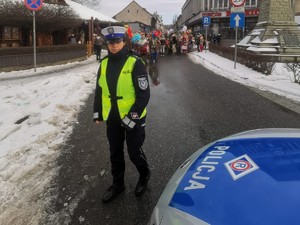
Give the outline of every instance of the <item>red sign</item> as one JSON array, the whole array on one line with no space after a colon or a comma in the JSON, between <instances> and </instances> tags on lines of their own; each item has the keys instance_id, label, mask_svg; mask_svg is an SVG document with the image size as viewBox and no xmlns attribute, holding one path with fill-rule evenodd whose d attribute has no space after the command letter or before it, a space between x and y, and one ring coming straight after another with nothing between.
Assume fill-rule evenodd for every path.
<instances>
[{"instance_id":1,"label":"red sign","mask_svg":"<svg viewBox=\"0 0 300 225\"><path fill-rule=\"evenodd\" d=\"M29 10L36 11L41 9L43 5L43 0L24 0L25 5Z\"/></svg>"},{"instance_id":2,"label":"red sign","mask_svg":"<svg viewBox=\"0 0 300 225\"><path fill-rule=\"evenodd\" d=\"M246 0L231 0L231 3L236 7L238 7L244 5L245 1Z\"/></svg>"},{"instance_id":3,"label":"red sign","mask_svg":"<svg viewBox=\"0 0 300 225\"><path fill-rule=\"evenodd\" d=\"M248 16L258 16L259 14L259 10L257 9L247 9L249 10L245 10L245 15Z\"/></svg>"},{"instance_id":4,"label":"red sign","mask_svg":"<svg viewBox=\"0 0 300 225\"><path fill-rule=\"evenodd\" d=\"M222 15L222 13L220 12L203 12L202 15L203 16L217 17L221 17Z\"/></svg>"},{"instance_id":5,"label":"red sign","mask_svg":"<svg viewBox=\"0 0 300 225\"><path fill-rule=\"evenodd\" d=\"M259 14L259 9L255 8L256 9L245 9L245 16L258 16ZM231 11L229 10L227 11L226 12L226 17L230 17L231 13Z\"/></svg>"}]
</instances>

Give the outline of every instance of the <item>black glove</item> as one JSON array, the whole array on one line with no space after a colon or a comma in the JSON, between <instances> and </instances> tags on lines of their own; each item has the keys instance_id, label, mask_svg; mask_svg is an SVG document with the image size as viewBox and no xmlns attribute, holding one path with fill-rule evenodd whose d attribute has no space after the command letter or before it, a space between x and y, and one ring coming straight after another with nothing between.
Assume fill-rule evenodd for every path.
<instances>
[{"instance_id":1,"label":"black glove","mask_svg":"<svg viewBox=\"0 0 300 225\"><path fill-rule=\"evenodd\" d=\"M128 131L131 131L134 127L136 124L135 122L131 120L126 116L122 119L121 124L121 126L125 127Z\"/></svg>"}]
</instances>

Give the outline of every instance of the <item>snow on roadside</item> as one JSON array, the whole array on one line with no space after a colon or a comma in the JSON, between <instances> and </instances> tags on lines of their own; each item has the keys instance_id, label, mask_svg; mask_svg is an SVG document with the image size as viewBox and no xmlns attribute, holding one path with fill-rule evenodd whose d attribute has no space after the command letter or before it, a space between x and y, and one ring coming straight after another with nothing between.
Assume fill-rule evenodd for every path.
<instances>
[{"instance_id":1,"label":"snow on roadside","mask_svg":"<svg viewBox=\"0 0 300 225\"><path fill-rule=\"evenodd\" d=\"M43 215L45 206L49 203L50 199L48 195L47 187L52 179L56 174L55 161L60 153L61 144L65 142L68 136L72 131L72 127L76 122L76 117L88 96L93 92L95 85L96 74L99 63L93 57L86 61L63 65L40 68L35 72L28 70L5 73L0 73L0 79L8 79L0 82L0 103L1 107L0 128L0 224L5 225L38 224ZM21 78L26 76L29 78Z\"/></svg>"},{"instance_id":2,"label":"snow on roadside","mask_svg":"<svg viewBox=\"0 0 300 225\"><path fill-rule=\"evenodd\" d=\"M268 76L253 70L241 64L237 63L236 65L236 69L234 69L234 61L227 59L215 54L208 51L204 52L192 52L187 56L195 63L200 64L219 75L227 78L239 83L265 91L269 91L278 95L283 96L297 102L300 102L300 91L299 84L293 83L291 78L293 75L284 68L284 63L276 63L273 72Z\"/></svg>"}]
</instances>

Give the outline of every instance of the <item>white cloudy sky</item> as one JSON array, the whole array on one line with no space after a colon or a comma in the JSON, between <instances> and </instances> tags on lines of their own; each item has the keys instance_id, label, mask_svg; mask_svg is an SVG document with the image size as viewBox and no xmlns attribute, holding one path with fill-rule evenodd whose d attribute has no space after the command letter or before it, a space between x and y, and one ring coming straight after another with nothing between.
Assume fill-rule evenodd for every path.
<instances>
[{"instance_id":1,"label":"white cloudy sky","mask_svg":"<svg viewBox=\"0 0 300 225\"><path fill-rule=\"evenodd\" d=\"M61 151L61 146L72 132L72 128L75 123L80 123L76 117L81 107L85 106L85 101L90 94L94 92L98 63L94 55L85 61L39 68L35 73L33 69L28 70L0 73L0 207L0 225L18 225L23 224L38 225L46 212L45 208L53 196L45 193L45 189L56 175L55 162ZM272 74L268 76L263 75L238 63L235 70L233 61L225 59L208 51L199 53L195 51L186 56L195 63L200 64L220 75L252 87L271 92L284 96L300 103L300 85L291 82L291 74L286 71L281 64L277 64ZM64 204L71 211L77 206L79 199L71 199Z\"/></svg>"},{"instance_id":2,"label":"white cloudy sky","mask_svg":"<svg viewBox=\"0 0 300 225\"><path fill-rule=\"evenodd\" d=\"M153 13L157 11L159 15L162 15L164 25L165 24L172 24L173 19L175 15L179 16L181 13L181 9L184 4L186 0L135 0L141 7L145 8L148 12ZM100 12L112 17L118 13L122 10L133 1L131 0L101 0L100 8Z\"/></svg>"}]
</instances>

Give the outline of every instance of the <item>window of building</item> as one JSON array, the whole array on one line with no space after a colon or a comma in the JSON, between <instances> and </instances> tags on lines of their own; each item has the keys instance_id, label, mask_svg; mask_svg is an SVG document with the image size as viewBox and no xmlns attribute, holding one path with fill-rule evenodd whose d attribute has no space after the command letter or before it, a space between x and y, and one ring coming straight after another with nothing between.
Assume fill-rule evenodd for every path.
<instances>
[{"instance_id":1,"label":"window of building","mask_svg":"<svg viewBox=\"0 0 300 225\"><path fill-rule=\"evenodd\" d=\"M251 6L253 7L257 7L257 0L251 0Z\"/></svg>"},{"instance_id":2,"label":"window of building","mask_svg":"<svg viewBox=\"0 0 300 225\"><path fill-rule=\"evenodd\" d=\"M213 0L207 0L209 1L208 6L208 10L211 10L213 6Z\"/></svg>"},{"instance_id":3,"label":"window of building","mask_svg":"<svg viewBox=\"0 0 300 225\"><path fill-rule=\"evenodd\" d=\"M247 7L252 7L250 8L257 7L257 0L246 0L245 5Z\"/></svg>"},{"instance_id":4,"label":"window of building","mask_svg":"<svg viewBox=\"0 0 300 225\"><path fill-rule=\"evenodd\" d=\"M219 0L219 9L224 9L224 0Z\"/></svg>"},{"instance_id":5,"label":"window of building","mask_svg":"<svg viewBox=\"0 0 300 225\"><path fill-rule=\"evenodd\" d=\"M20 38L20 31L18 27L4 27L3 30L3 39L6 40L19 40Z\"/></svg>"},{"instance_id":6,"label":"window of building","mask_svg":"<svg viewBox=\"0 0 300 225\"><path fill-rule=\"evenodd\" d=\"M208 0L203 1L205 2L204 5L204 10L207 11L208 11L209 7L208 4Z\"/></svg>"},{"instance_id":7,"label":"window of building","mask_svg":"<svg viewBox=\"0 0 300 225\"><path fill-rule=\"evenodd\" d=\"M224 0L224 8L227 9L229 8L229 5L230 1Z\"/></svg>"},{"instance_id":8,"label":"window of building","mask_svg":"<svg viewBox=\"0 0 300 225\"><path fill-rule=\"evenodd\" d=\"M214 9L218 9L219 8L218 4L218 0L213 0L212 3L212 7L210 8Z\"/></svg>"}]
</instances>

